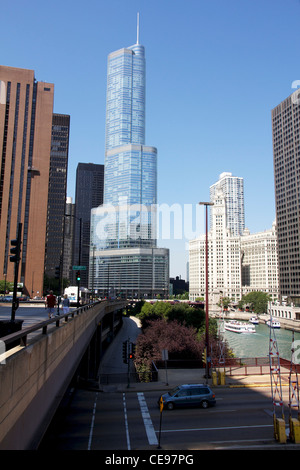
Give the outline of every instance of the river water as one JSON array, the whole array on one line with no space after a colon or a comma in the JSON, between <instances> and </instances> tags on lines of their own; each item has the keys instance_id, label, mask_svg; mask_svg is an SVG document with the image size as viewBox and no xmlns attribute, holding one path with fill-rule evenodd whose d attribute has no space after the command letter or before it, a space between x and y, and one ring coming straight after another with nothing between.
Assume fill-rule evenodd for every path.
<instances>
[{"instance_id":1,"label":"river water","mask_svg":"<svg viewBox=\"0 0 300 470\"><path fill-rule=\"evenodd\" d=\"M258 324L260 325L255 325L256 333L242 334L226 331L225 332L225 338L229 346L232 350L235 356L240 358L255 357L267 357L269 353L270 335L270 328L264 324ZM286 359L291 360L291 351L293 335L292 331L281 328L273 330L272 339L274 339L273 333L276 339L280 357ZM295 331L294 336L295 345L294 346L295 351L294 362L298 359L299 363L300 355L300 333Z\"/></svg>"}]
</instances>

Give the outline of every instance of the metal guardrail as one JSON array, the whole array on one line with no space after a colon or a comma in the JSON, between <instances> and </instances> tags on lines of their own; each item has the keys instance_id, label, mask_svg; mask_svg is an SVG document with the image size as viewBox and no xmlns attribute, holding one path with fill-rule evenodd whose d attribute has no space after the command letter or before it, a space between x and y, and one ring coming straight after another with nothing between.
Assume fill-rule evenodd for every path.
<instances>
[{"instance_id":1,"label":"metal guardrail","mask_svg":"<svg viewBox=\"0 0 300 470\"><path fill-rule=\"evenodd\" d=\"M84 305L78 308L67 313L56 315L52 318L25 328L19 331L0 338L1 341L8 345L16 341L20 341L20 346L25 346L28 344L27 339L28 335L35 332L40 330L43 335L47 334L49 326L54 324L58 328L63 320L68 323L69 317L73 318L76 316L102 302L100 301Z\"/></svg>"}]
</instances>

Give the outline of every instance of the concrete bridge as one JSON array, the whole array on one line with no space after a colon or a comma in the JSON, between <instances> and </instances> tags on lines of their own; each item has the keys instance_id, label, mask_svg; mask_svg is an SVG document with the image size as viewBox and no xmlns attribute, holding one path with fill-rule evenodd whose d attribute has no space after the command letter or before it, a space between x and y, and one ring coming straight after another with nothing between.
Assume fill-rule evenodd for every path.
<instances>
[{"instance_id":1,"label":"concrete bridge","mask_svg":"<svg viewBox=\"0 0 300 470\"><path fill-rule=\"evenodd\" d=\"M70 383L74 377L80 377L81 380L92 381L96 380L103 350L105 343L111 341L115 333L122 324L122 313L127 306L127 301L106 301L84 306L69 313L56 317L1 338L1 345L5 345L6 352L0 350L0 450L21 450L36 449Z\"/></svg>"}]
</instances>

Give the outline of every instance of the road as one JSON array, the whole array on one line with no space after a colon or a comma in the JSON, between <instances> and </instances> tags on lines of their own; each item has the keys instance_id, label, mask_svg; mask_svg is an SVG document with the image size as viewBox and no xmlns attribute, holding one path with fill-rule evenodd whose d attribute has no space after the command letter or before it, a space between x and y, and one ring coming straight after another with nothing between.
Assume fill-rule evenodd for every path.
<instances>
[{"instance_id":1,"label":"road","mask_svg":"<svg viewBox=\"0 0 300 470\"><path fill-rule=\"evenodd\" d=\"M266 388L251 389L247 388L215 388L217 405L208 409L194 408L184 409L164 410L161 415L157 403L160 394L160 390L135 391L134 386L123 392L105 392L86 390L74 390L65 412L56 417L50 430L42 444L41 449L64 450L78 450L127 451L156 450L159 446L164 450L177 451L204 450L272 449L276 447L296 449L300 447L292 443L279 444L274 440L273 411L270 390Z\"/></svg>"}]
</instances>

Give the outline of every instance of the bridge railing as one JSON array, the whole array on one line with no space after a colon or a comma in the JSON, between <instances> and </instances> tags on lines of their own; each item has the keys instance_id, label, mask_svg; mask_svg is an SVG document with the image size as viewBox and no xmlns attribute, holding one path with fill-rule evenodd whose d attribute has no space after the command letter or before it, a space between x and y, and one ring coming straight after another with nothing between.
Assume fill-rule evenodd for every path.
<instances>
[{"instance_id":1,"label":"bridge railing","mask_svg":"<svg viewBox=\"0 0 300 470\"><path fill-rule=\"evenodd\" d=\"M40 330L42 335L47 335L49 327L54 327L58 328L62 321L68 322L70 318L71 319L80 314L102 302L97 302L86 304L76 309L72 310L67 313L58 314L53 317L47 320L40 322L16 332L3 337L0 337L0 341L4 343L7 350L9 345L14 344L18 342L20 346L26 346L28 343L28 337L30 334L38 332Z\"/></svg>"},{"instance_id":2,"label":"bridge railing","mask_svg":"<svg viewBox=\"0 0 300 470\"><path fill-rule=\"evenodd\" d=\"M79 377L87 381L94 378L98 372L99 359L101 355L103 339L102 333L109 324L112 329L126 306L124 302L104 301L85 305L68 313L57 316L1 338L2 343L8 346L18 338L26 346L18 346L0 354L0 449L11 450L19 450L36 449L60 402L73 378Z\"/></svg>"}]
</instances>

